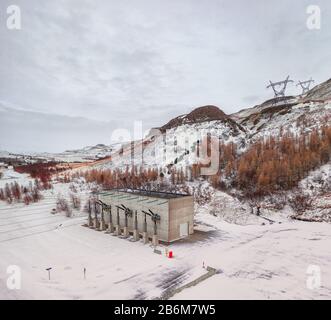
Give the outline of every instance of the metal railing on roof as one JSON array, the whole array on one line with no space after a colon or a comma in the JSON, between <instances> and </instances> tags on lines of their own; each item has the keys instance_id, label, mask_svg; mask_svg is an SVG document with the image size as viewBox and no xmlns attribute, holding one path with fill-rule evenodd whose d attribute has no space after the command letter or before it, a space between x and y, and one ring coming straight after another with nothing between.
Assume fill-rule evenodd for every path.
<instances>
[{"instance_id":1,"label":"metal railing on roof","mask_svg":"<svg viewBox=\"0 0 331 320\"><path fill-rule=\"evenodd\" d=\"M159 196L159 198L163 198L167 199L184 197L187 196L191 196L188 194L180 193L176 193L161 191L148 190L140 189L124 189L118 188L120 189L112 189L111 191L107 192L100 192L97 194L108 194L110 195L118 193L124 193L129 194L129 193L137 195L146 196L156 197Z\"/></svg>"}]
</instances>

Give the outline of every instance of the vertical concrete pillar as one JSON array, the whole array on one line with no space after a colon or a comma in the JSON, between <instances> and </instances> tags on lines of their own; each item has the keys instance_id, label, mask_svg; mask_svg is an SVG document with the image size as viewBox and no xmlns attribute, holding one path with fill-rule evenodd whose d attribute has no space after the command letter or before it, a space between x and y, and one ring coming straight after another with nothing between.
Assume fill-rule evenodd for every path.
<instances>
[{"instance_id":1,"label":"vertical concrete pillar","mask_svg":"<svg viewBox=\"0 0 331 320\"><path fill-rule=\"evenodd\" d=\"M114 231L114 227L112 223L110 222L108 225L108 231L109 233L113 233Z\"/></svg>"},{"instance_id":2,"label":"vertical concrete pillar","mask_svg":"<svg viewBox=\"0 0 331 320\"><path fill-rule=\"evenodd\" d=\"M121 230L119 225L116 225L115 228L115 232L113 233L117 236L120 236L121 234Z\"/></svg>"},{"instance_id":3,"label":"vertical concrete pillar","mask_svg":"<svg viewBox=\"0 0 331 320\"><path fill-rule=\"evenodd\" d=\"M133 240L135 241L139 241L140 238L139 233L137 229L133 230Z\"/></svg>"},{"instance_id":4,"label":"vertical concrete pillar","mask_svg":"<svg viewBox=\"0 0 331 320\"><path fill-rule=\"evenodd\" d=\"M129 232L128 227L125 226L123 230L123 235L125 238L129 237Z\"/></svg>"},{"instance_id":5,"label":"vertical concrete pillar","mask_svg":"<svg viewBox=\"0 0 331 320\"><path fill-rule=\"evenodd\" d=\"M143 242L144 244L148 244L149 242L148 236L147 232L143 232Z\"/></svg>"},{"instance_id":6,"label":"vertical concrete pillar","mask_svg":"<svg viewBox=\"0 0 331 320\"><path fill-rule=\"evenodd\" d=\"M93 228L96 229L98 228L98 221L96 217L93 219Z\"/></svg>"},{"instance_id":7,"label":"vertical concrete pillar","mask_svg":"<svg viewBox=\"0 0 331 320\"><path fill-rule=\"evenodd\" d=\"M88 220L88 227L92 228L93 226L93 220L90 214L89 213Z\"/></svg>"},{"instance_id":8,"label":"vertical concrete pillar","mask_svg":"<svg viewBox=\"0 0 331 320\"><path fill-rule=\"evenodd\" d=\"M138 225L137 214L137 210L135 210L134 221L133 239L135 241L139 241L140 237L138 230Z\"/></svg>"},{"instance_id":9,"label":"vertical concrete pillar","mask_svg":"<svg viewBox=\"0 0 331 320\"><path fill-rule=\"evenodd\" d=\"M111 205L109 205L109 219L108 228L107 232L109 233L113 233L114 231L114 227L112 221L112 216Z\"/></svg>"},{"instance_id":10,"label":"vertical concrete pillar","mask_svg":"<svg viewBox=\"0 0 331 320\"><path fill-rule=\"evenodd\" d=\"M158 236L157 235L153 235L152 240L152 245L156 247L157 246L159 245Z\"/></svg>"},{"instance_id":11,"label":"vertical concrete pillar","mask_svg":"<svg viewBox=\"0 0 331 320\"><path fill-rule=\"evenodd\" d=\"M121 231L119 223L120 223L119 220L119 209L117 206L117 223L115 227L115 234L116 236L120 236L121 235Z\"/></svg>"},{"instance_id":12,"label":"vertical concrete pillar","mask_svg":"<svg viewBox=\"0 0 331 320\"><path fill-rule=\"evenodd\" d=\"M101 209L101 213L100 224L99 229L100 231L104 231L106 228L104 216L104 208L102 204Z\"/></svg>"},{"instance_id":13,"label":"vertical concrete pillar","mask_svg":"<svg viewBox=\"0 0 331 320\"><path fill-rule=\"evenodd\" d=\"M89 199L88 206L88 227L92 228L93 226L92 211L91 205L91 201Z\"/></svg>"},{"instance_id":14,"label":"vertical concrete pillar","mask_svg":"<svg viewBox=\"0 0 331 320\"><path fill-rule=\"evenodd\" d=\"M135 211L134 226L134 230L137 230L138 228L137 214L137 210Z\"/></svg>"},{"instance_id":15,"label":"vertical concrete pillar","mask_svg":"<svg viewBox=\"0 0 331 320\"><path fill-rule=\"evenodd\" d=\"M97 229L99 228L99 222L97 216L97 204L98 203L94 202L94 228Z\"/></svg>"},{"instance_id":16,"label":"vertical concrete pillar","mask_svg":"<svg viewBox=\"0 0 331 320\"><path fill-rule=\"evenodd\" d=\"M99 230L102 231L106 230L106 225L104 219L101 219L100 226L99 225Z\"/></svg>"}]
</instances>

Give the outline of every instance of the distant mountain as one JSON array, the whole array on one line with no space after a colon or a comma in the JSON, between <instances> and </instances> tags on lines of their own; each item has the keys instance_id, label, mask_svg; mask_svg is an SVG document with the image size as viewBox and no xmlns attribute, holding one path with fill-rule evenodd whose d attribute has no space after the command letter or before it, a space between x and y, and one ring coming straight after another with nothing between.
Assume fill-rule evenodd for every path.
<instances>
[{"instance_id":1,"label":"distant mountain","mask_svg":"<svg viewBox=\"0 0 331 320\"><path fill-rule=\"evenodd\" d=\"M112 153L118 150L121 146L121 144L116 144L108 145L102 144L98 144L94 146L89 146L79 149L67 150L63 152L59 153L34 153L33 156L38 157L44 158L48 160L52 160L60 162L89 162L110 157Z\"/></svg>"}]
</instances>

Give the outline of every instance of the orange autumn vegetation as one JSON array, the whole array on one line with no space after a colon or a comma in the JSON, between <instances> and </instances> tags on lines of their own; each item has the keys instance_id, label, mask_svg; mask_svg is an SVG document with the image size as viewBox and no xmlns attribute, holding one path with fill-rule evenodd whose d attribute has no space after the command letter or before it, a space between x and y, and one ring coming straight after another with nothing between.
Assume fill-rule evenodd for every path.
<instances>
[{"instance_id":1,"label":"orange autumn vegetation","mask_svg":"<svg viewBox=\"0 0 331 320\"><path fill-rule=\"evenodd\" d=\"M215 188L228 189L235 188L242 191L245 196L260 196L284 190L289 190L297 186L299 181L307 176L309 172L328 162L331 158L331 127L323 126L308 132L303 131L299 134L287 133L282 132L279 137L269 137L252 144L243 152L238 151L238 147L233 143L226 144L220 143L219 171L215 175L202 177L208 179ZM168 187L172 185L182 184L186 181L193 181L201 176L201 168L205 165L197 163L184 170L171 165L164 168L152 168L143 170L136 167L128 168L123 172L119 170L101 170L93 169L82 174L88 182L95 182L108 189L125 187L134 188L139 188L152 183L169 183Z\"/></svg>"},{"instance_id":2,"label":"orange autumn vegetation","mask_svg":"<svg viewBox=\"0 0 331 320\"><path fill-rule=\"evenodd\" d=\"M298 135L287 133L277 138L271 137L257 142L249 147L243 154L239 155L234 151L234 146L229 145L222 149L220 157L220 168L218 173L210 179L215 187L219 184L223 177L231 181L232 186L249 193L264 194L281 190L288 190L296 186L300 180L306 177L310 171L315 169L329 161L331 153L331 127L324 126L309 133Z\"/></svg>"}]
</instances>

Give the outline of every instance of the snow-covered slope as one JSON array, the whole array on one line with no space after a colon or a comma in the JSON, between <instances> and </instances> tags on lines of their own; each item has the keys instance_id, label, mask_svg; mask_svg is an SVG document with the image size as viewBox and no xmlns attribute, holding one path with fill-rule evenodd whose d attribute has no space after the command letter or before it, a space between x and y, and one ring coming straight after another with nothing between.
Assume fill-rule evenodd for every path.
<instances>
[{"instance_id":1,"label":"snow-covered slope","mask_svg":"<svg viewBox=\"0 0 331 320\"><path fill-rule=\"evenodd\" d=\"M323 100L323 101L331 99L331 79L328 80L316 86L312 89L305 95L304 100L308 101L311 100Z\"/></svg>"},{"instance_id":2,"label":"snow-covered slope","mask_svg":"<svg viewBox=\"0 0 331 320\"><path fill-rule=\"evenodd\" d=\"M290 97L283 97L271 99L253 108L242 110L230 116L247 130L247 140L252 143L259 138L271 135L276 137L282 131L300 132L300 130L307 132L313 128L325 124L331 125L331 79L318 85L309 91L304 96Z\"/></svg>"},{"instance_id":3,"label":"snow-covered slope","mask_svg":"<svg viewBox=\"0 0 331 320\"><path fill-rule=\"evenodd\" d=\"M45 153L33 154L38 157L42 157L56 161L63 162L86 162L93 161L111 156L112 153L120 148L120 144L105 145L103 144L98 144L94 146L88 146L81 149L68 150L62 153Z\"/></svg>"},{"instance_id":4,"label":"snow-covered slope","mask_svg":"<svg viewBox=\"0 0 331 320\"><path fill-rule=\"evenodd\" d=\"M260 138L270 136L278 136L281 131L297 133L302 132L309 132L314 128L324 124L331 124L331 102L305 102L307 103L302 103L274 106L264 109L260 112L254 113L242 119L239 123L247 129L247 139L251 142L255 141Z\"/></svg>"},{"instance_id":5,"label":"snow-covered slope","mask_svg":"<svg viewBox=\"0 0 331 320\"><path fill-rule=\"evenodd\" d=\"M5 170L0 170L1 171L3 175L0 179L0 188L4 188L6 184L9 184L13 182L17 182L18 184L26 186L30 181L33 182L33 179L27 174L21 174L17 172L12 169L3 169Z\"/></svg>"},{"instance_id":6,"label":"snow-covered slope","mask_svg":"<svg viewBox=\"0 0 331 320\"><path fill-rule=\"evenodd\" d=\"M283 97L273 98L268 100L259 105L254 106L254 107L241 110L238 112L231 114L230 117L234 120L240 123L241 121L242 120L248 117L253 114L256 114L263 111L265 109L269 109L267 108L297 103L299 99L298 97L290 96L285 96L287 97Z\"/></svg>"},{"instance_id":7,"label":"snow-covered slope","mask_svg":"<svg viewBox=\"0 0 331 320\"><path fill-rule=\"evenodd\" d=\"M141 141L135 141L134 161L132 163L132 152L131 143L124 145L122 149L112 154L112 160L97 166L100 168L123 168L130 166L134 163L138 165L144 164L144 167L164 167L169 165L184 166L195 162L197 144L202 142L205 137L209 134L226 144L232 142L236 143L239 146L244 146L246 138L246 130L240 125L226 115L219 109L213 106L208 106L195 109L189 114L173 119L161 128L154 128L148 136Z\"/></svg>"},{"instance_id":8,"label":"snow-covered slope","mask_svg":"<svg viewBox=\"0 0 331 320\"><path fill-rule=\"evenodd\" d=\"M72 162L90 162L110 157L113 152L115 152L121 148L121 144L115 144L110 145L98 144L94 146L88 146L81 149L68 150L60 153L49 153L45 152L41 153L19 154L11 153L4 151L0 151L0 159L6 159L10 162L10 159L15 159L19 162L26 163L32 163L40 161Z\"/></svg>"},{"instance_id":9,"label":"snow-covered slope","mask_svg":"<svg viewBox=\"0 0 331 320\"><path fill-rule=\"evenodd\" d=\"M296 133L307 132L322 124L331 124L331 79L311 89L305 96L290 96L270 99L257 106L237 112L231 115L227 115L217 107L210 105L196 108L188 114L179 116L169 121L164 125L158 128L153 128L148 136L134 143L134 159L132 159L132 143L119 143L108 146L101 144L55 154L47 153L34 154L33 157L40 159L70 162L89 162L108 157L109 159L95 165L100 168L124 168L133 164L142 165L146 167L165 167L171 165L184 166L195 162L197 144L201 142L202 138L209 134L215 137L221 142L225 144L232 142L236 143L238 148L244 150L246 146L261 138L269 136L277 136L282 132L292 132Z\"/></svg>"},{"instance_id":10,"label":"snow-covered slope","mask_svg":"<svg viewBox=\"0 0 331 320\"><path fill-rule=\"evenodd\" d=\"M195 163L196 151L197 142L209 134L218 139L225 144L232 142L236 143L239 149L243 149L248 145L261 138L269 136L278 136L282 132L291 132L296 133L309 132L314 128L324 124L331 125L331 102L328 101L324 102L299 102L292 99L292 103L265 106L259 108L255 107L240 114L236 114L237 121L233 120L235 117L229 121L227 115L225 119L219 120L208 120L193 122L187 122L187 117L183 116L173 119L159 130L154 129L148 137L141 141L135 143L135 155L134 162L131 161L131 144L129 143L123 146L123 150L113 153L111 161L101 164L102 168L123 168L134 163L139 165L143 163L145 167L153 167L157 166L162 167L173 164L179 166Z\"/></svg>"}]
</instances>

